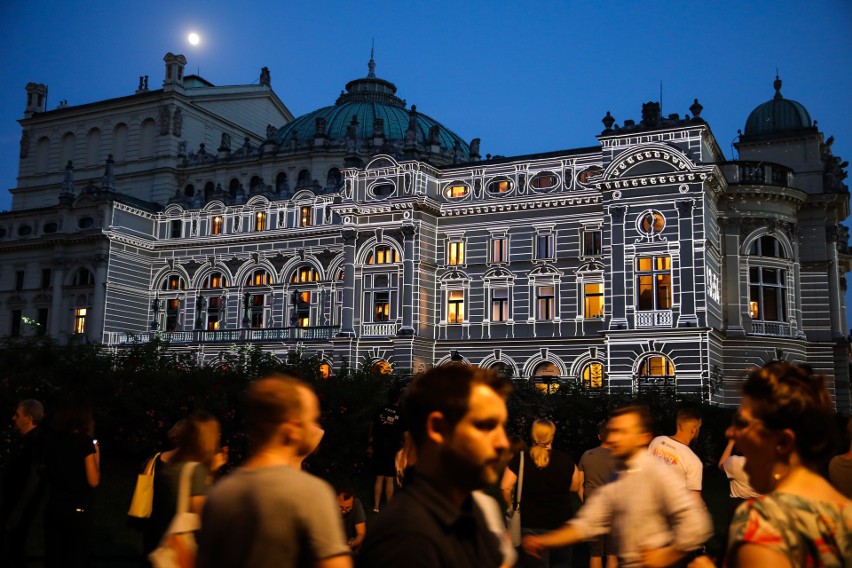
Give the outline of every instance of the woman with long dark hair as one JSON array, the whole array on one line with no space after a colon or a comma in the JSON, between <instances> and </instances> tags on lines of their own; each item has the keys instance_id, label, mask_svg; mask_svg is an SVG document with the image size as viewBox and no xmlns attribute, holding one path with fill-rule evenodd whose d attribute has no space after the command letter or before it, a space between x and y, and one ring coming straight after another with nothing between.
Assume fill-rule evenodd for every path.
<instances>
[{"instance_id":1,"label":"woman with long dark hair","mask_svg":"<svg viewBox=\"0 0 852 568\"><path fill-rule=\"evenodd\" d=\"M93 439L94 423L91 407L85 403L74 401L61 406L54 417L51 429L45 443L44 468L48 491L44 514L45 564L46 568L61 567L77 568L89 566L92 541L93 514L92 510L94 490L100 483L100 450L97 441Z\"/></svg>"}]
</instances>

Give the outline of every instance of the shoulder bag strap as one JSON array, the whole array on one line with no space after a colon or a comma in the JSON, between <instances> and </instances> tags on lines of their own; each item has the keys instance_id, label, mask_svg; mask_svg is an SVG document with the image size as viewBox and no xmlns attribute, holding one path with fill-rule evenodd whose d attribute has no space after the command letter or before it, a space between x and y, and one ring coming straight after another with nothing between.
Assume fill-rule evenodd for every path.
<instances>
[{"instance_id":1,"label":"shoulder bag strap","mask_svg":"<svg viewBox=\"0 0 852 568\"><path fill-rule=\"evenodd\" d=\"M188 462L182 467L180 475L178 495L176 514L184 513L189 511L190 483L192 475L196 467L200 463L196 462Z\"/></svg>"},{"instance_id":2,"label":"shoulder bag strap","mask_svg":"<svg viewBox=\"0 0 852 568\"><path fill-rule=\"evenodd\" d=\"M516 494L516 504L515 508L516 510L520 508L522 492L523 485L524 469L524 453L522 450L520 453L519 471L518 480L518 486Z\"/></svg>"},{"instance_id":3,"label":"shoulder bag strap","mask_svg":"<svg viewBox=\"0 0 852 568\"><path fill-rule=\"evenodd\" d=\"M162 455L158 451L149 461L146 466L144 473L144 475L149 476L154 475L156 463L160 455Z\"/></svg>"}]
</instances>

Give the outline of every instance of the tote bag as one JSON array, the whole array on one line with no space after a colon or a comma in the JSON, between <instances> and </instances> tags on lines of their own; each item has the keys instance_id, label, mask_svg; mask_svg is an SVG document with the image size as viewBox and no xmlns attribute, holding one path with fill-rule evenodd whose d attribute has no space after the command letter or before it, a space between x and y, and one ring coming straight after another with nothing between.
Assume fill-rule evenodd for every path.
<instances>
[{"instance_id":1,"label":"tote bag","mask_svg":"<svg viewBox=\"0 0 852 568\"><path fill-rule=\"evenodd\" d=\"M146 465L145 470L137 476L137 482L135 487L128 514L131 517L142 519L150 518L152 512L155 465L161 453L157 453L149 461Z\"/></svg>"},{"instance_id":2,"label":"tote bag","mask_svg":"<svg viewBox=\"0 0 852 568\"><path fill-rule=\"evenodd\" d=\"M188 462L182 467L180 479L177 511L170 525L157 548L149 554L149 560L154 568L194 568L197 548L195 534L200 528L200 517L196 514L189 511L190 480L198 462Z\"/></svg>"}]
</instances>

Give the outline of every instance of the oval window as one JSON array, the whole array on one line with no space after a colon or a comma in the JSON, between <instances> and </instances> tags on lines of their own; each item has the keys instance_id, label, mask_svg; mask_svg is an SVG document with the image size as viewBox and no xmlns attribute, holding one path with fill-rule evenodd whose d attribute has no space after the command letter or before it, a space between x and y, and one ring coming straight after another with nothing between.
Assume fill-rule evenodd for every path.
<instances>
[{"instance_id":1,"label":"oval window","mask_svg":"<svg viewBox=\"0 0 852 568\"><path fill-rule=\"evenodd\" d=\"M57 232L58 228L58 224L54 222L51 222L44 225L44 232L47 233L53 233Z\"/></svg>"},{"instance_id":2,"label":"oval window","mask_svg":"<svg viewBox=\"0 0 852 568\"><path fill-rule=\"evenodd\" d=\"M491 194L504 194L510 192L513 188L512 181L507 178L500 178L490 181L487 187L487 192Z\"/></svg>"},{"instance_id":3,"label":"oval window","mask_svg":"<svg viewBox=\"0 0 852 568\"><path fill-rule=\"evenodd\" d=\"M465 184L452 184L447 186L444 192L445 197L451 199L456 199L464 197L469 193L469 187Z\"/></svg>"},{"instance_id":4,"label":"oval window","mask_svg":"<svg viewBox=\"0 0 852 568\"><path fill-rule=\"evenodd\" d=\"M530 187L540 192L554 190L559 182L558 176L552 172L540 172L533 177L530 181Z\"/></svg>"},{"instance_id":5,"label":"oval window","mask_svg":"<svg viewBox=\"0 0 852 568\"><path fill-rule=\"evenodd\" d=\"M375 198L386 198L393 194L396 189L393 183L387 182L381 183L381 182L371 187L371 192Z\"/></svg>"},{"instance_id":6,"label":"oval window","mask_svg":"<svg viewBox=\"0 0 852 568\"><path fill-rule=\"evenodd\" d=\"M83 217L79 219L78 223L78 227L82 229L91 228L94 224L94 219L90 217Z\"/></svg>"},{"instance_id":7,"label":"oval window","mask_svg":"<svg viewBox=\"0 0 852 568\"><path fill-rule=\"evenodd\" d=\"M26 236L31 234L32 232L32 227L28 225L23 225L18 228L18 235L21 236Z\"/></svg>"},{"instance_id":8,"label":"oval window","mask_svg":"<svg viewBox=\"0 0 852 568\"><path fill-rule=\"evenodd\" d=\"M578 182L583 185L587 185L589 183L590 179L600 174L602 170L600 167L592 166L580 172L577 177Z\"/></svg>"}]
</instances>

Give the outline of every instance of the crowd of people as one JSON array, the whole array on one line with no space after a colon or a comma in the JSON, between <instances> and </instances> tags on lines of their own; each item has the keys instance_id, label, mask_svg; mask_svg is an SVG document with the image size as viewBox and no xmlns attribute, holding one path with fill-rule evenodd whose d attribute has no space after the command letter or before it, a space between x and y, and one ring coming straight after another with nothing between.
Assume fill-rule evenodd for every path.
<instances>
[{"instance_id":1,"label":"crowd of people","mask_svg":"<svg viewBox=\"0 0 852 568\"><path fill-rule=\"evenodd\" d=\"M308 384L290 376L272 375L254 382L246 392L244 416L252 451L246 461L223 475L221 468L227 460L227 448L221 447L219 422L209 414L195 411L169 431L170 448L151 457L145 468L153 474L153 498L142 536L146 556L160 547L183 508L199 516L200 528L192 534L198 550L185 561L201 568L262 567L487 567L560 568L572 566L572 547L583 540L590 543L590 568L645 566L852 566L852 450L834 457L835 408L822 379L804 366L773 362L751 372L743 384L742 403L726 433L729 442L717 464L731 482L727 548L719 558L710 558L704 546L713 535L713 523L702 496L703 463L689 447L702 428L701 416L689 408L678 412L676 430L672 435L654 437L654 419L646 406L618 407L598 429L600 445L585 452L576 464L571 455L554 448L557 426L545 417L532 423L528 444L508 438L505 427L511 382L490 370L457 363L434 367L414 380L403 395L392 390L387 405L377 411L368 442L374 465L373 517L368 530L365 509L345 471L331 484L305 471L301 465L323 440L319 400ZM20 401L12 420L21 437L4 474L0 506L4 566L25 566L28 531L44 501L45 566L89 566L92 536L91 497L100 480L100 454L90 408L69 403L54 415L50 432L40 433L44 410L37 400ZM520 542L513 543L502 514L508 510L520 516ZM498 489L502 504L487 492ZM574 493L582 504L575 512Z\"/></svg>"}]
</instances>

